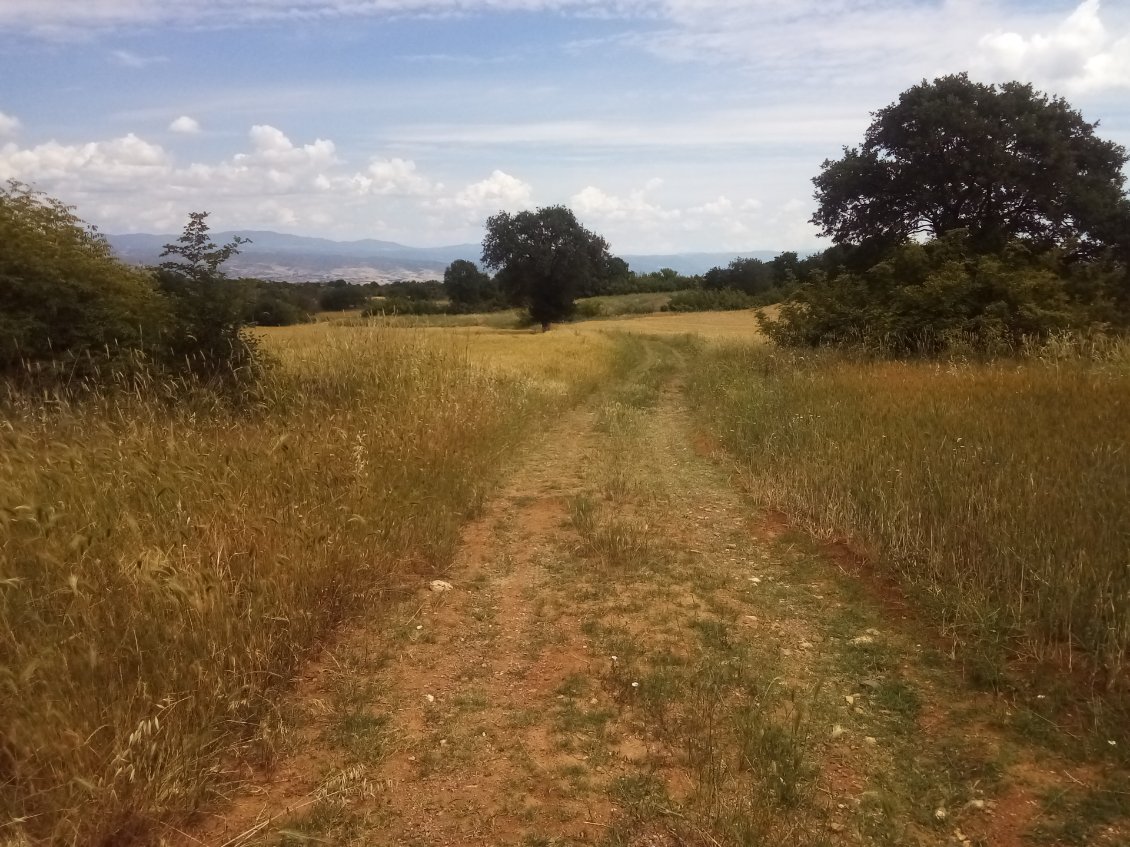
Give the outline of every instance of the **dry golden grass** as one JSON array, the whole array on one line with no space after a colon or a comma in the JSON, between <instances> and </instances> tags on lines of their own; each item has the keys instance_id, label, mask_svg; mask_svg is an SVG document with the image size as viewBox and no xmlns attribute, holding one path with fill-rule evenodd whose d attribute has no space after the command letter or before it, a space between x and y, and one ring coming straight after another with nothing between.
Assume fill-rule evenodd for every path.
<instances>
[{"instance_id":1,"label":"dry golden grass","mask_svg":"<svg viewBox=\"0 0 1130 847\"><path fill-rule=\"evenodd\" d=\"M880 561L939 605L950 633L969 646L1040 658L1068 651L1095 675L1096 689L1120 690L1130 651L1130 510L1130 347L1122 343L1087 357L1048 348L1037 358L984 364L953 362L865 362L830 354L791 355L770 348L734 347L701 351L690 388L703 419L747 466L758 496L824 534L859 539L875 549Z\"/></svg>"},{"instance_id":2,"label":"dry golden grass","mask_svg":"<svg viewBox=\"0 0 1130 847\"><path fill-rule=\"evenodd\" d=\"M582 338L567 355L573 368L515 367L516 361L538 362L522 338L491 340L476 360L473 340L322 323L262 334L279 362L255 407L233 410L202 396L172 407L147 396L116 394L48 407L11 398L0 410L0 651L0 838L64 844L111 844L142 837L157 823L174 823L236 781L240 762L271 758L277 692L324 635L353 610L447 566L462 523L478 506L516 442L610 371L610 347Z\"/></svg>"},{"instance_id":3,"label":"dry golden grass","mask_svg":"<svg viewBox=\"0 0 1130 847\"><path fill-rule=\"evenodd\" d=\"M574 324L575 329L588 332L617 331L664 336L692 334L701 336L709 341L760 342L765 340L758 324L755 310L684 313L670 313L606 319Z\"/></svg>"}]
</instances>

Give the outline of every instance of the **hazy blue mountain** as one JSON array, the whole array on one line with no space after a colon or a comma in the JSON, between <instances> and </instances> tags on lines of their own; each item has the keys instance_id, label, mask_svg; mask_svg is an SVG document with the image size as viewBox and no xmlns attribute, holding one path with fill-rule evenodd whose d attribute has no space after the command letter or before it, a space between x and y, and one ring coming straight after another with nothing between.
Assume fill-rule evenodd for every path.
<instances>
[{"instance_id":1,"label":"hazy blue mountain","mask_svg":"<svg viewBox=\"0 0 1130 847\"><path fill-rule=\"evenodd\" d=\"M236 235L250 240L224 267L229 275L293 281L312 281L342 279L358 282L440 278L448 264L458 259L479 260L481 248L477 243L432 247L415 247L374 239L339 241L260 230L239 230L211 233L216 244L229 243ZM770 259L777 254L772 251L753 251L746 253L687 253L663 255L628 255L622 256L636 272L643 273L669 268L686 275L702 274L714 266L724 266L737 257ZM158 264L164 245L175 241L178 235L138 233L106 236L115 251L125 261L146 265Z\"/></svg>"}]
</instances>

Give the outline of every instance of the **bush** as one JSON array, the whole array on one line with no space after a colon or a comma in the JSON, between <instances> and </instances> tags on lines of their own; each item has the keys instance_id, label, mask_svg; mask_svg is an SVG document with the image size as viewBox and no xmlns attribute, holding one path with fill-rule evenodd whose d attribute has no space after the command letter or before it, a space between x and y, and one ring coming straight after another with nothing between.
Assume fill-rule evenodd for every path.
<instances>
[{"instance_id":1,"label":"bush","mask_svg":"<svg viewBox=\"0 0 1130 847\"><path fill-rule=\"evenodd\" d=\"M309 297L306 291L292 283L251 279L241 279L236 281L247 288L248 295L243 314L244 320L248 323L263 326L284 326L310 322L314 319L312 313L319 309L317 299Z\"/></svg>"},{"instance_id":2,"label":"bush","mask_svg":"<svg viewBox=\"0 0 1130 847\"><path fill-rule=\"evenodd\" d=\"M12 180L0 193L0 340L0 375L45 378L83 378L109 367L113 370L153 351L169 319L168 308L156 290L149 274L115 260L107 240L73 214L71 207Z\"/></svg>"},{"instance_id":3,"label":"bush","mask_svg":"<svg viewBox=\"0 0 1130 847\"><path fill-rule=\"evenodd\" d=\"M690 290L675 293L664 308L665 311L680 312L711 311L729 311L755 308L765 304L758 298L734 289L725 288L710 290Z\"/></svg>"},{"instance_id":4,"label":"bush","mask_svg":"<svg viewBox=\"0 0 1130 847\"><path fill-rule=\"evenodd\" d=\"M964 233L957 232L926 244L908 244L863 272L841 274L833 279L817 272L781 309L776 320L761 319L770 338L785 346L855 346L888 355L933 354L958 345L992 354L1015 350L1029 340L1044 338L1063 329L1091 327L1100 313L1112 318L1118 310L1113 300L1099 298L1096 291L1113 288L1109 278L1079 279L1073 294L1067 283L1068 273L1057 253L1034 254L1018 246L999 254L974 254Z\"/></svg>"},{"instance_id":5,"label":"bush","mask_svg":"<svg viewBox=\"0 0 1130 847\"><path fill-rule=\"evenodd\" d=\"M170 304L172 316L163 346L167 362L175 370L220 387L245 387L257 380L265 364L257 340L245 332L247 307L250 294L247 286L227 279L219 269L246 240L238 237L226 245L218 246L211 241L206 220L208 212L192 212L181 236L175 243L165 245L163 256L175 257L164 262L157 271L157 282Z\"/></svg>"},{"instance_id":6,"label":"bush","mask_svg":"<svg viewBox=\"0 0 1130 847\"><path fill-rule=\"evenodd\" d=\"M319 306L324 311L345 311L366 306L370 299L370 293L366 288L343 281L337 281L325 285L319 296Z\"/></svg>"}]
</instances>

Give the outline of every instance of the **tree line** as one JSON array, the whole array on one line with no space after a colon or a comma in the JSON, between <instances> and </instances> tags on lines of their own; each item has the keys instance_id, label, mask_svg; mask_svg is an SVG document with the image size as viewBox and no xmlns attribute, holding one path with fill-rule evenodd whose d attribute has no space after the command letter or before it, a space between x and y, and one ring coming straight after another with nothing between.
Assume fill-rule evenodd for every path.
<instances>
[{"instance_id":1,"label":"tree line","mask_svg":"<svg viewBox=\"0 0 1130 847\"><path fill-rule=\"evenodd\" d=\"M493 215L486 222L480 265L460 260L447 267L443 280L357 285L344 282L294 284L227 279L220 266L240 248L241 239L222 246L210 242L205 212L192 212L181 238L165 247L166 261L153 270L128 266L116 260L106 240L60 201L11 181L0 197L0 374L33 380L51 373L72 377L108 369L119 374L140 361L179 374L238 383L263 365L247 326L298 323L320 310L365 309L369 314L520 309L544 328L575 315L577 298L648 291L671 291L670 310L749 308L781 302L776 317L761 316L767 333L779 343L798 346L857 345L898 355L937 352L958 343L1001 352L1061 330L1124 331L1130 326L1130 204L1125 189L1126 148L1106 140L1068 103L1018 82L986 86L958 73L915 85L874 116L862 143L825 162L814 179L816 210L811 220L833 246L809 257L787 252L769 261L742 258L691 279L669 270L636 275L600 235L584 227L564 205Z\"/></svg>"}]
</instances>

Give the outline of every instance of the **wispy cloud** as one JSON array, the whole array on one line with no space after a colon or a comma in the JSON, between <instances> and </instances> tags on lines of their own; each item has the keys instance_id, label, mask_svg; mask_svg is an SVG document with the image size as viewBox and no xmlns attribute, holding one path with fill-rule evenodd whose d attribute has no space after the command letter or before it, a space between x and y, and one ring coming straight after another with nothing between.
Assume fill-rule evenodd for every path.
<instances>
[{"instance_id":1,"label":"wispy cloud","mask_svg":"<svg viewBox=\"0 0 1130 847\"><path fill-rule=\"evenodd\" d=\"M19 131L21 127L21 123L19 119L13 116L0 112L0 138L10 137L16 135Z\"/></svg>"},{"instance_id":2,"label":"wispy cloud","mask_svg":"<svg viewBox=\"0 0 1130 847\"><path fill-rule=\"evenodd\" d=\"M516 145L541 147L670 148L710 148L758 145L820 146L837 145L860 136L868 121L867 115L859 110L813 114L809 106L798 104L791 107L768 109L742 109L709 111L701 114L627 120L517 121L505 123L433 123L397 127L392 132L400 141L411 144Z\"/></svg>"},{"instance_id":3,"label":"wispy cloud","mask_svg":"<svg viewBox=\"0 0 1130 847\"><path fill-rule=\"evenodd\" d=\"M130 51L120 49L111 51L110 57L115 63L124 67L135 69L143 69L152 65L165 63L169 58L162 56L145 56L134 53Z\"/></svg>"},{"instance_id":4,"label":"wispy cloud","mask_svg":"<svg viewBox=\"0 0 1130 847\"><path fill-rule=\"evenodd\" d=\"M125 26L169 25L190 27L209 26L226 26L275 21L296 21L340 18L417 16L424 17L464 16L479 13L531 12L546 11L571 13L595 17L621 17L647 13L652 5L645 0L255 0L197 0L191 4L171 3L164 0L5 0L0 6L0 27L46 32L85 27L109 29Z\"/></svg>"}]
</instances>

